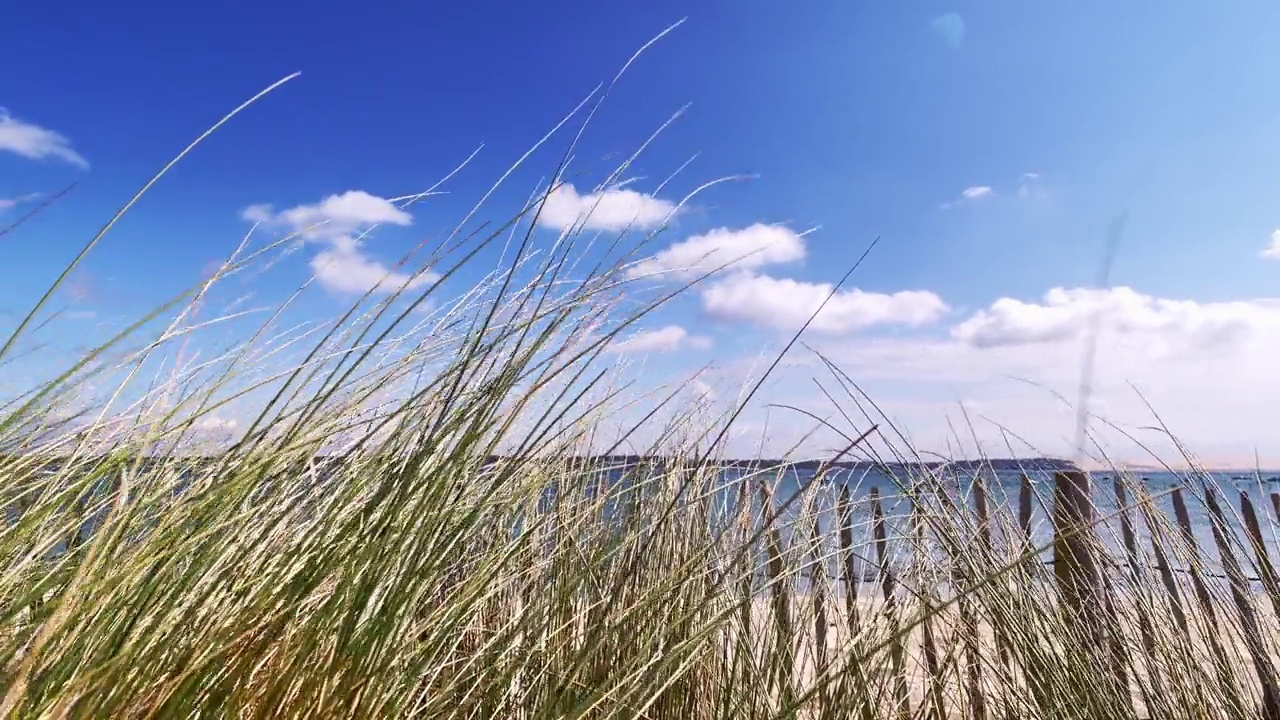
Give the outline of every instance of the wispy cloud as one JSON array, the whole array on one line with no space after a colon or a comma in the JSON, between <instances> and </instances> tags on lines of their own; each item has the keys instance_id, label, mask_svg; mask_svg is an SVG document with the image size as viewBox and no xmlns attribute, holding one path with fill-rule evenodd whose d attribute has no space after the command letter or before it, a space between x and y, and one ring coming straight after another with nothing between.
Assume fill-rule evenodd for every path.
<instances>
[{"instance_id":1,"label":"wispy cloud","mask_svg":"<svg viewBox=\"0 0 1280 720\"><path fill-rule=\"evenodd\" d=\"M940 205L941 210L948 210L979 202L991 200L998 197L1004 198L1014 196L1022 200L1042 200L1046 198L1046 191L1043 185L1041 175L1036 172L1027 172L1022 174L1018 181L1016 191L1004 192L987 185L977 185L966 188L955 198Z\"/></svg>"},{"instance_id":2,"label":"wispy cloud","mask_svg":"<svg viewBox=\"0 0 1280 720\"><path fill-rule=\"evenodd\" d=\"M950 209L995 196L995 190L989 186L981 185L979 186L972 186L964 189L956 199L944 203L939 207L944 210Z\"/></svg>"},{"instance_id":3,"label":"wispy cloud","mask_svg":"<svg viewBox=\"0 0 1280 720\"><path fill-rule=\"evenodd\" d=\"M1028 172L1023 174L1019 182L1018 197L1026 198L1041 191L1040 178L1040 174L1035 172Z\"/></svg>"},{"instance_id":4,"label":"wispy cloud","mask_svg":"<svg viewBox=\"0 0 1280 720\"><path fill-rule=\"evenodd\" d=\"M954 49L959 48L963 42L966 30L965 24L961 16L955 13L947 13L933 18L930 23L930 29L950 47Z\"/></svg>"},{"instance_id":5,"label":"wispy cloud","mask_svg":"<svg viewBox=\"0 0 1280 720\"><path fill-rule=\"evenodd\" d=\"M1260 252L1260 256L1267 259L1280 260L1280 230L1275 230L1271 235L1269 246L1265 248Z\"/></svg>"},{"instance_id":6,"label":"wispy cloud","mask_svg":"<svg viewBox=\"0 0 1280 720\"><path fill-rule=\"evenodd\" d=\"M94 274L80 267L68 278L62 287L63 292L73 301L79 303L92 302L98 295L96 288L97 284Z\"/></svg>"},{"instance_id":7,"label":"wispy cloud","mask_svg":"<svg viewBox=\"0 0 1280 720\"><path fill-rule=\"evenodd\" d=\"M632 190L623 188L607 189L596 193L579 194L574 185L566 183L557 187L546 199L541 208L538 219L540 225L564 231L575 227L584 230L620 231L629 228L646 230L658 227L671 216L675 209L674 203Z\"/></svg>"},{"instance_id":8,"label":"wispy cloud","mask_svg":"<svg viewBox=\"0 0 1280 720\"><path fill-rule=\"evenodd\" d=\"M35 125L14 117L5 109L0 106L0 151L10 152L29 159L38 160L53 159L68 163L82 169L89 169L89 162L73 149L70 140L58 132Z\"/></svg>"},{"instance_id":9,"label":"wispy cloud","mask_svg":"<svg viewBox=\"0 0 1280 720\"><path fill-rule=\"evenodd\" d=\"M690 335L685 328L675 325L670 325L658 329L640 332L609 345L609 351L620 354L663 352L673 352L686 346L695 349L705 350L711 346L711 340L707 337Z\"/></svg>"},{"instance_id":10,"label":"wispy cloud","mask_svg":"<svg viewBox=\"0 0 1280 720\"><path fill-rule=\"evenodd\" d=\"M0 212L10 209L22 204L36 200L40 197L40 193L30 193L11 198L0 198Z\"/></svg>"},{"instance_id":11,"label":"wispy cloud","mask_svg":"<svg viewBox=\"0 0 1280 720\"><path fill-rule=\"evenodd\" d=\"M299 235L303 240L328 246L312 258L310 265L318 282L327 289L335 293L356 294L367 292L390 293L405 287L410 289L434 283L440 275L427 271L412 275L394 270L365 254L359 235L374 226L382 224L408 226L412 224L412 216L388 200L363 191L353 190L340 194L330 195L318 203L298 206L277 212L271 204L259 204L248 207L241 213L242 219L264 225L278 227Z\"/></svg>"}]
</instances>

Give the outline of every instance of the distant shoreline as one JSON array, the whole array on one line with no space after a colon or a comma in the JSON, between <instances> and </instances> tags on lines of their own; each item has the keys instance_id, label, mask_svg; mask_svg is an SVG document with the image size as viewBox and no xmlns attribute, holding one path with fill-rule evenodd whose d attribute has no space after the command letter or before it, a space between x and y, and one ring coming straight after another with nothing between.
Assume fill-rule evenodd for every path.
<instances>
[{"instance_id":1,"label":"distant shoreline","mask_svg":"<svg viewBox=\"0 0 1280 720\"><path fill-rule=\"evenodd\" d=\"M1072 461L1047 457L1027 458L995 458L980 460L881 463L858 460L830 462L820 459L788 460L780 458L746 459L711 459L711 463L722 468L748 470L766 470L784 467L804 471L815 471L821 468L838 471L909 473L943 468L971 472L977 471L1050 473L1080 471L1095 475L1110 475L1116 473L1114 468L1082 469ZM647 463L668 464L690 460L661 456L623 455L613 454L551 457L545 458L578 466L629 466ZM1207 468L1203 470L1216 475L1249 476L1260 473L1265 480L1273 481L1280 473L1280 469ZM148 457L144 463L183 461L199 464L217 462L221 455L177 455ZM1122 471L1137 475L1193 472L1189 469L1142 466L1125 466ZM485 463L513 460L514 456L490 456ZM65 461L66 457L50 457L43 462L52 465ZM338 456L320 456L317 460L331 459ZM80 462L92 463L93 459L81 458Z\"/></svg>"},{"instance_id":2,"label":"distant shoreline","mask_svg":"<svg viewBox=\"0 0 1280 720\"><path fill-rule=\"evenodd\" d=\"M882 463L866 461L843 461L831 462L821 459L787 460L782 458L740 459L712 458L709 462L720 467L763 469L782 467L815 470L821 467L844 470L937 469L945 466L960 469L992 469L998 471L1030 470L1035 471L1074 471L1079 469L1072 461L1037 456L1037 458L999 458L980 460ZM572 464L585 464L632 465L644 463L665 463L688 462L690 458L675 458L667 456L629 455L550 456L544 458ZM161 455L147 457L145 462L184 460L192 462L213 462L221 459L222 455ZM486 458L489 463L515 459L515 456L498 455ZM66 461L67 457L50 457L44 462L55 463ZM92 459L82 457L79 461L86 462ZM319 456L323 459L338 456Z\"/></svg>"}]
</instances>

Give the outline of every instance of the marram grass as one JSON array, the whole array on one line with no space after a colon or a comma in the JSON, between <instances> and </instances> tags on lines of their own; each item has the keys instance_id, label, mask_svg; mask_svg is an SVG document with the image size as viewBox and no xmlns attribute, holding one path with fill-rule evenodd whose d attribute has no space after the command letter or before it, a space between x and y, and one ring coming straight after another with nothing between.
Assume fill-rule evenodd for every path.
<instances>
[{"instance_id":1,"label":"marram grass","mask_svg":"<svg viewBox=\"0 0 1280 720\"><path fill-rule=\"evenodd\" d=\"M0 480L7 517L0 531L0 682L5 717L556 718L1210 718L1263 716L1269 667L1249 655L1249 642L1276 649L1276 597L1256 588L1230 596L1223 581L1201 581L1202 554L1129 478L1127 520L1142 528L1141 562L1102 565L1102 598L1091 626L1062 605L1044 549L1031 546L1006 499L958 474L924 469L868 496L823 473L797 490L768 470L726 472L720 460L733 414L717 417L671 393L635 399L606 367L607 344L670 296L637 299L626 270L653 239L632 231L606 243L575 228L535 253L530 231L537 203L502 227L459 228L444 251L428 260L446 279L428 289L363 300L330 325L280 328L275 313L261 328L198 360L182 359L183 342L229 317L200 320L198 311L216 281L269 260L278 243L233 257L214 278L116 336L61 374L13 396L0 409ZM248 397L259 411L232 443L201 453L201 423ZM438 297L450 279L498 243L506 246L509 263L454 303ZM869 418L849 448L865 457L892 435ZM654 458L611 468L575 459L601 449ZM1237 541L1244 575L1266 575L1265 565ZM865 407L850 379L836 372L851 406ZM904 500L905 515L880 513L892 497ZM587 249L612 260L583 269Z\"/></svg>"}]
</instances>

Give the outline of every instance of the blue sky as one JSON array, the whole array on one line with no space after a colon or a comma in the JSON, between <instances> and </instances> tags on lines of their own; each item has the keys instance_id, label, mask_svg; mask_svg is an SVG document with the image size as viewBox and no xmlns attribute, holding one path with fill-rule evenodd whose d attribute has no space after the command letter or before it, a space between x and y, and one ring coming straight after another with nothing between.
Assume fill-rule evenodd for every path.
<instances>
[{"instance_id":1,"label":"blue sky","mask_svg":"<svg viewBox=\"0 0 1280 720\"><path fill-rule=\"evenodd\" d=\"M0 60L11 69L0 89L0 228L73 181L80 182L67 197L0 239L0 309L24 312L90 235L157 169L220 116L262 88L296 70L303 74L234 120L188 158L110 233L59 299L85 318L130 317L187 286L234 248L246 230L245 208L269 203L268 225L288 229L281 212L355 190L377 199L423 190L484 144L483 151L435 197L414 208L410 226L391 222L339 260L389 264L416 242L445 233L504 169L659 30L687 15L687 22L648 51L615 89L579 146L569 178L584 193L685 103L692 104L627 173L643 202L668 203L716 176L753 173L756 179L713 187L673 221L662 246L704 238L668 256L670 273L691 248L733 250L755 223L811 234L768 242L775 261L738 267L662 312L645 330L666 332L636 344L664 374L713 367L704 377L723 396L770 347L876 236L882 241L810 342L843 364L925 447L944 448L961 405L1018 429L1045 452L1069 453L1070 424L1054 400L1010 375L1074 394L1086 318L1094 307L1105 310L1097 406L1130 428L1150 423L1132 381L1189 445L1217 464L1251 464L1254 453L1280 461L1280 448L1260 428L1280 399L1268 352L1280 350L1280 311L1273 306L1280 260L1265 256L1280 221L1280 95L1269 89L1280 68L1273 35L1280 6L1263 2L1161 4L1073 3L811 3L657 2L506 4L228 2L200 9L126 2L74 9L30 2L4 10ZM522 201L554 168L568 136L556 139L495 196L493 218ZM266 299L282 297L312 273L318 253L339 251L328 237L290 257L255 292ZM1091 293L1110 221L1123 211L1128 217L1112 280L1124 290ZM792 401L824 402L812 389L813 358L800 355L771 388ZM767 433L771 447L784 447L802 424L761 408L744 422L744 435ZM299 312L331 315L350 300L341 287L309 296ZM647 194L695 154L697 159L654 198ZM979 422L984 442L1002 442L996 426Z\"/></svg>"}]
</instances>

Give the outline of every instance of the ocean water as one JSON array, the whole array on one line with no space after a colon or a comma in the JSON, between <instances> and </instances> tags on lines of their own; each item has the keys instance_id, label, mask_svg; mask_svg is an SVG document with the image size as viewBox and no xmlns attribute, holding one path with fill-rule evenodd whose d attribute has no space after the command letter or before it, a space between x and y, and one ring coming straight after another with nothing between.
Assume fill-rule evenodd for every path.
<instances>
[{"instance_id":1,"label":"ocean water","mask_svg":"<svg viewBox=\"0 0 1280 720\"><path fill-rule=\"evenodd\" d=\"M1213 488L1226 521L1226 531L1247 576L1254 576L1252 548L1241 519L1240 493L1248 495L1261 526L1264 544L1273 563L1280 564L1280 519L1276 516L1271 495L1280 491L1278 472L1227 472L1192 478L1171 473L1150 473L1133 478L1152 497L1154 506L1168 521L1167 531L1179 532L1170 488L1180 488L1208 578L1222 580L1223 569L1204 492L1206 482ZM841 487L847 487L852 503L855 546L865 558L872 559L873 519L870 499L872 488L878 489L885 518L891 566L903 571L911 559L911 541L902 538L913 531L909 516L912 504L899 481L875 470L845 470L829 473L820 486L813 487L811 472L790 470L774 474L776 503L783 504L807 486L823 532L833 537L836 530L835 501ZM983 472L993 540L997 548L1022 545L1024 534L1018 522L1022 472ZM1114 473L1105 472L1090 474L1097 535L1108 557L1120 564L1128 562L1122 539L1119 506L1113 487ZM1034 547L1050 546L1053 538L1052 518L1054 487L1052 472L1028 472L1032 491L1030 541ZM1140 563L1155 567L1149 526L1130 488L1127 499ZM971 473L945 478L943 488L951 502L974 511L973 478ZM799 517L801 502L796 501L780 515L785 526ZM870 580L876 572L873 562L862 562L864 579ZM926 505L939 506L936 495L926 499ZM1052 549L1041 554L1042 561L1052 560ZM1175 569L1185 566L1175 558L1170 560Z\"/></svg>"},{"instance_id":2,"label":"ocean water","mask_svg":"<svg viewBox=\"0 0 1280 720\"><path fill-rule=\"evenodd\" d=\"M794 468L749 471L725 469L710 522L715 525L733 513L742 478L770 484L785 544L808 542L813 529L810 519L802 529L796 524L801 517L817 517L820 532L834 548L838 525L835 509L840 490L847 487L851 501L855 554L859 555L862 578L870 582L878 576L873 540L872 489L878 490L886 523L889 565L899 572L907 571L918 553L913 552L911 502L899 480L874 469L837 469L828 473L820 483L814 483L812 471ZM1280 472L1213 472L1207 479L1216 492L1227 521L1227 531L1248 576L1254 576L1252 550L1240 519L1240 493L1248 494L1261 524L1265 545L1272 562L1280 566L1280 520L1275 513L1272 494L1280 494ZM1134 478L1153 498L1155 506L1177 533L1171 487L1181 487L1190 518L1194 537L1210 580L1222 580L1222 565L1203 491L1206 478L1192 478L1169 473L1151 473ZM993 542L997 548L1024 548L1024 533L1018 523L1021 471L983 471ZM1128 560L1121 540L1120 519L1111 473L1092 473L1091 486L1098 537L1107 555L1121 565ZM1033 470L1027 472L1032 488L1030 540L1034 547L1047 547L1052 543L1053 473ZM949 502L974 512L974 475L969 469L943 477L942 488ZM1148 525L1142 513L1135 508L1130 513L1137 541L1139 563L1155 566ZM80 534L87 538L101 520L101 512L83 523ZM624 481L623 469L602 470L607 483ZM826 570L833 579L839 575L833 557ZM940 498L930 492L924 504L937 506ZM14 507L6 507L6 520L17 521ZM1044 550L1041 561L1051 561L1052 550ZM753 491L751 500L759 511L759 496ZM51 552L58 555L65 546L60 542ZM1173 558L1175 569L1186 565ZM554 503L554 491L544 499ZM1137 501L1130 492L1130 507ZM797 529L805 535L796 539Z\"/></svg>"}]
</instances>

